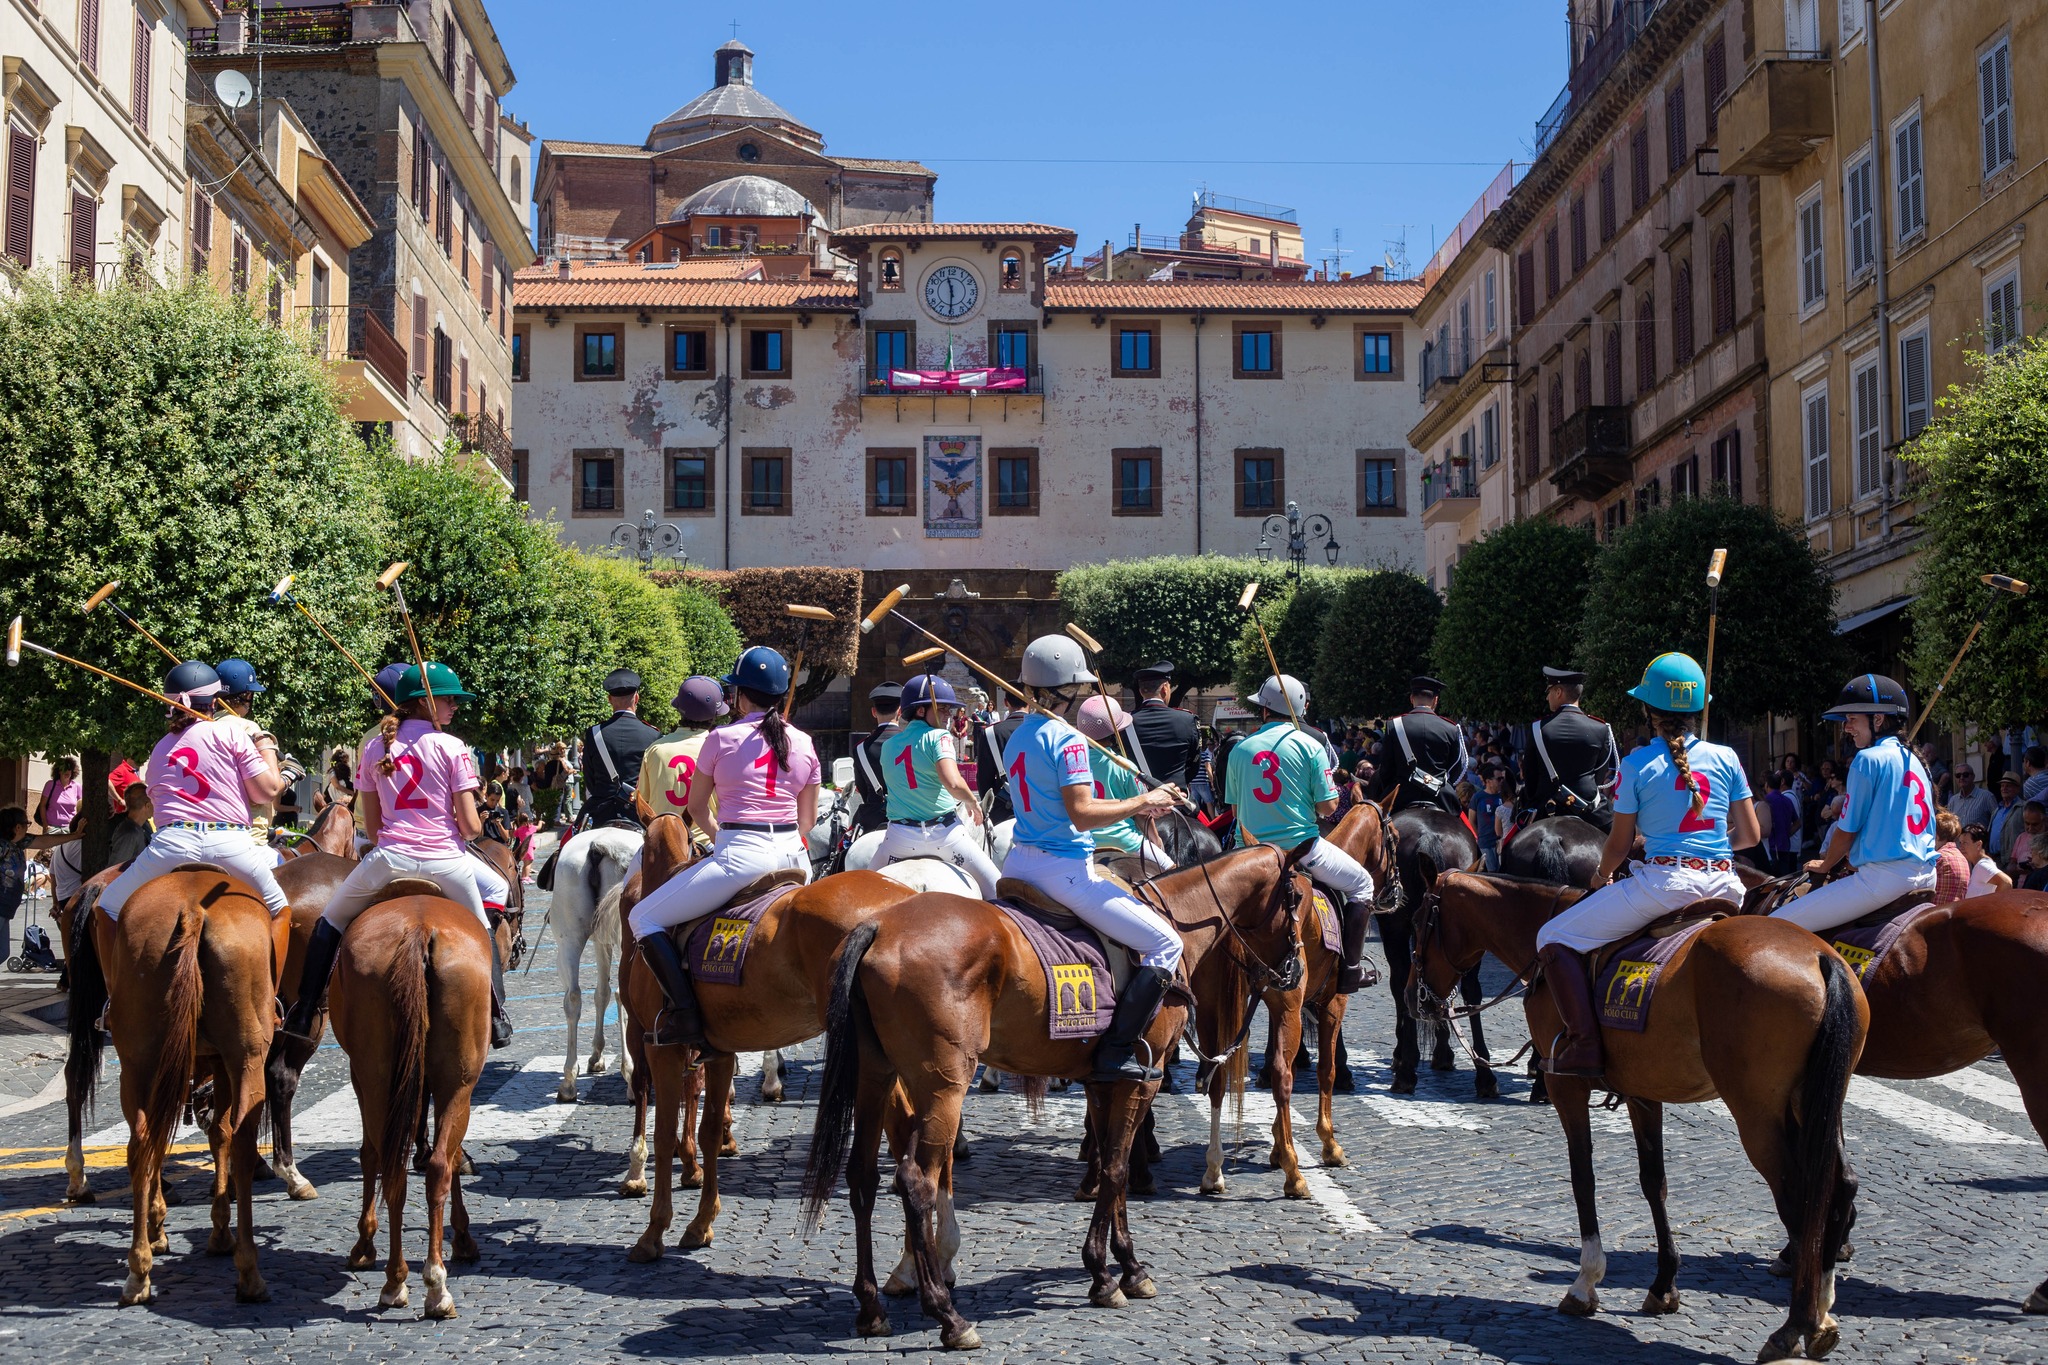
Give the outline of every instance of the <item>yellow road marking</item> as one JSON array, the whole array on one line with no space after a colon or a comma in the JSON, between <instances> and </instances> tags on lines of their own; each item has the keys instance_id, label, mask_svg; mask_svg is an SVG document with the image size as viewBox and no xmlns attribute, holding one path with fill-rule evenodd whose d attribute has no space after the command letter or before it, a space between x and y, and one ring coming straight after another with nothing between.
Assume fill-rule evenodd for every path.
<instances>
[{"instance_id":1,"label":"yellow road marking","mask_svg":"<svg viewBox=\"0 0 2048 1365\"><path fill-rule=\"evenodd\" d=\"M0 1211L0 1222L16 1219L22 1219L63 1212L63 1206L47 1206L38 1208L13 1211Z\"/></svg>"},{"instance_id":2,"label":"yellow road marking","mask_svg":"<svg viewBox=\"0 0 2048 1365\"><path fill-rule=\"evenodd\" d=\"M84 1151L84 1166L89 1169L101 1169L125 1166L127 1161L126 1146L91 1147ZM53 1159L0 1163L0 1171L31 1171L64 1169L63 1157L59 1156ZM195 1153L210 1154L210 1147L203 1143L173 1144L168 1150L169 1155L183 1155ZM64 1152L64 1147L48 1148L18 1149L22 1152Z\"/></svg>"}]
</instances>

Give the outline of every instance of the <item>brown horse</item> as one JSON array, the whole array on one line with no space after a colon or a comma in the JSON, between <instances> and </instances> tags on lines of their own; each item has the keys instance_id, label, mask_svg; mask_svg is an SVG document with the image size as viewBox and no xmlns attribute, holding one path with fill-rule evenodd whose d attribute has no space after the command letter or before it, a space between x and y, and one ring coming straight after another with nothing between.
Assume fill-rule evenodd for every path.
<instances>
[{"instance_id":1,"label":"brown horse","mask_svg":"<svg viewBox=\"0 0 2048 1365\"><path fill-rule=\"evenodd\" d=\"M290 903L290 936L278 994L287 1011L297 1002L307 942L332 896L356 866L351 843L349 857L336 856L322 849L307 848L284 862L275 874ZM257 1179L273 1176L282 1179L292 1200L316 1199L318 1189L299 1172L294 1155L292 1109L304 1068L317 1050L325 1025L325 1012L315 1016L309 1040L301 1043L282 1029L277 1030L266 1064L267 1111L271 1127L271 1155L267 1166L259 1162Z\"/></svg>"},{"instance_id":2,"label":"brown horse","mask_svg":"<svg viewBox=\"0 0 2048 1365\"><path fill-rule=\"evenodd\" d=\"M355 830L350 808L331 804L317 816L305 832L282 829L273 830L271 839L288 860L314 851L356 861Z\"/></svg>"},{"instance_id":3,"label":"brown horse","mask_svg":"<svg viewBox=\"0 0 2048 1365\"><path fill-rule=\"evenodd\" d=\"M1724 1099L1752 1164L1769 1184L1794 1251L1790 1314L1759 1354L1760 1361L1825 1355L1840 1338L1832 1313L1836 1254L1853 1222L1856 1187L1843 1146L1841 1111L1850 1073L1863 1049L1871 1015L1850 969L1832 949L1789 922L1744 915L1714 922L1684 943L1663 970L1643 1033L1605 1031L1605 1087L1626 1099L1636 1139L1642 1189L1650 1204L1658 1247L1658 1270L1642 1309L1653 1314L1676 1312L1678 1258L1667 1215L1662 1132L1662 1105ZM1490 952L1520 977L1534 970L1538 928L1584 892L1531 881L1447 871L1438 878L1417 915L1413 991L1418 1009L1448 1021L1447 997L1458 977ZM1566 1137L1581 1234L1581 1271L1558 1307L1579 1317L1595 1312L1605 1264L1594 1197L1589 1102L1593 1081L1551 1074L1549 1092ZM1524 1000L1531 1037L1546 1056L1562 1026L1547 990L1539 981Z\"/></svg>"},{"instance_id":4,"label":"brown horse","mask_svg":"<svg viewBox=\"0 0 2048 1365\"><path fill-rule=\"evenodd\" d=\"M678 1117L693 1070L701 1060L704 1109L698 1139L704 1168L698 1211L678 1241L683 1249L709 1245L719 1207L717 1165L729 1126L736 1052L788 1048L822 1033L835 956L848 933L880 910L911 898L912 890L878 873L849 871L794 890L764 911L752 931L743 984L696 983L709 1049L700 1057L687 1048L642 1046L644 1069L653 1092L655 1181L648 1225L629 1255L634 1262L652 1262L663 1254L663 1238L673 1219L671 1168L676 1153ZM665 814L648 821L639 883L648 890L658 887L691 859L687 828L681 817ZM661 992L651 973L639 969L637 949L622 953L621 991L628 1037L648 1033L662 1006ZM631 892L622 899L622 915L639 899ZM622 941L632 943L629 925Z\"/></svg>"},{"instance_id":5,"label":"brown horse","mask_svg":"<svg viewBox=\"0 0 2048 1365\"><path fill-rule=\"evenodd\" d=\"M285 927L249 887L214 869L179 869L150 881L129 898L118 921L92 912L89 931L108 1006L108 1023L121 1066L121 1101L130 1131L127 1158L135 1220L121 1305L151 1302L153 1254L169 1248L164 1231L163 1163L197 1069L210 1071L215 1101L208 1136L215 1164L208 1254L234 1254L238 1301L267 1301L253 1233L252 1184L256 1161L257 1111L264 1098L263 1063L278 1019L275 1010L277 970L284 954ZM85 1009L96 1034L98 1008L74 984L73 1007ZM236 1203L236 1230L228 1230L228 1192L232 1182Z\"/></svg>"},{"instance_id":6,"label":"brown horse","mask_svg":"<svg viewBox=\"0 0 2048 1365\"><path fill-rule=\"evenodd\" d=\"M863 1336L890 1332L875 1276L871 1236L879 1147L885 1123L897 1156L895 1187L903 1199L922 1307L941 1324L941 1343L953 1350L979 1346L979 1332L956 1311L949 1288L959 1236L952 1205L953 1147L965 1094L980 1059L1020 1076L1084 1078L1092 1074L1095 1040L1050 1040L1043 968L1022 935L1002 911L980 900L936 893L919 895L884 911L849 935L833 978L827 1061L806 1177L806 1218L814 1225L842 1167L846 1173L858 1244L856 1330ZM1184 967L1194 976L1213 950L1243 954L1261 985L1299 973L1299 896L1291 872L1306 844L1289 854L1270 847L1240 850L1196 868L1168 873L1141 892L1172 921L1184 940ZM1102 1178L1082 1256L1092 1278L1091 1303L1114 1307L1158 1292L1134 1250L1125 1208L1132 1140L1159 1082L1088 1085L1089 1118L1101 1140ZM1184 1022L1188 1005L1171 993L1145 1036L1152 1056L1163 1056ZM1108 1271L1106 1250L1116 1255L1122 1282Z\"/></svg>"},{"instance_id":7,"label":"brown horse","mask_svg":"<svg viewBox=\"0 0 2048 1365\"><path fill-rule=\"evenodd\" d=\"M424 1167L428 1209L425 1317L450 1318L457 1314L443 1259L444 1214L453 1199L454 1260L474 1261L479 1254L462 1197L457 1167L474 1089L489 1047L491 943L471 911L437 894L414 893L432 884L400 881L397 896L370 906L348 928L339 950L330 995L335 1035L349 1056L351 1077L361 1111L364 1191L358 1238L347 1259L352 1269L375 1263L376 1191L381 1178L389 1222L390 1249L380 1307L403 1307L408 1302L407 1267L401 1244L408 1155L429 1106L435 1115L435 1140Z\"/></svg>"}]
</instances>

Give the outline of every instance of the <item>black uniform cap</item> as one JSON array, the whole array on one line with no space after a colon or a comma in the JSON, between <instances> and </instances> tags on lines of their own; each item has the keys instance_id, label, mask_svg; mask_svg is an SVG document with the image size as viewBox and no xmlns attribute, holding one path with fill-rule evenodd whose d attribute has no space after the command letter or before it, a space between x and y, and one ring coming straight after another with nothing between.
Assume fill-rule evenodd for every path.
<instances>
[{"instance_id":1,"label":"black uniform cap","mask_svg":"<svg viewBox=\"0 0 2048 1365\"><path fill-rule=\"evenodd\" d=\"M1141 667L1135 671L1134 677L1140 681L1151 679L1163 679L1171 676L1176 669L1172 661L1159 661L1150 665Z\"/></svg>"},{"instance_id":2,"label":"black uniform cap","mask_svg":"<svg viewBox=\"0 0 2048 1365\"><path fill-rule=\"evenodd\" d=\"M1441 696L1445 689L1443 683L1437 679L1426 675L1418 675L1410 679L1408 690L1412 694L1422 694Z\"/></svg>"},{"instance_id":3,"label":"black uniform cap","mask_svg":"<svg viewBox=\"0 0 2048 1365\"><path fill-rule=\"evenodd\" d=\"M636 692L642 690L643 682L638 673L630 669L621 668L608 674L604 681L604 687L607 694L616 694Z\"/></svg>"},{"instance_id":4,"label":"black uniform cap","mask_svg":"<svg viewBox=\"0 0 2048 1365\"><path fill-rule=\"evenodd\" d=\"M1548 681L1568 685L1584 685L1586 675L1581 671L1544 666L1543 673Z\"/></svg>"},{"instance_id":5,"label":"black uniform cap","mask_svg":"<svg viewBox=\"0 0 2048 1365\"><path fill-rule=\"evenodd\" d=\"M886 703L888 708L899 707L903 689L902 684L890 681L884 681L873 688L868 695L871 703Z\"/></svg>"}]
</instances>

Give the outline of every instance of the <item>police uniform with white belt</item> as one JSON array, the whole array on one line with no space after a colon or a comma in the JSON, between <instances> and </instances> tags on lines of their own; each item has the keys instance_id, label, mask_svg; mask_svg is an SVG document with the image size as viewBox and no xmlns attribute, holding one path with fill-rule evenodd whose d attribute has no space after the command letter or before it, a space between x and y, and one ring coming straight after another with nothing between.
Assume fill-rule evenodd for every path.
<instances>
[{"instance_id":1,"label":"police uniform with white belt","mask_svg":"<svg viewBox=\"0 0 2048 1365\"><path fill-rule=\"evenodd\" d=\"M1612 828L1612 807L1605 795L1620 767L1620 755L1611 729L1605 721L1582 710L1578 703L1586 679L1582 671L1545 666L1546 691L1552 712L1531 726L1531 743L1523 758L1523 778L1528 790L1527 804L1536 818L1553 815L1573 815L1604 828Z\"/></svg>"},{"instance_id":2,"label":"police uniform with white belt","mask_svg":"<svg viewBox=\"0 0 2048 1365\"><path fill-rule=\"evenodd\" d=\"M607 675L603 685L615 709L611 718L586 730L582 772L587 797L583 823L590 828L614 822L631 822L637 826L633 798L637 788L641 762L647 748L659 739L661 734L634 714L643 680L632 669L618 669Z\"/></svg>"},{"instance_id":3,"label":"police uniform with white belt","mask_svg":"<svg viewBox=\"0 0 2048 1365\"><path fill-rule=\"evenodd\" d=\"M888 823L888 790L882 752L884 744L903 729L900 710L903 685L885 680L870 691L869 700L875 727L862 742L853 747L855 784L860 800L851 822L855 837L885 828Z\"/></svg>"},{"instance_id":4,"label":"police uniform with white belt","mask_svg":"<svg viewBox=\"0 0 2048 1365\"><path fill-rule=\"evenodd\" d=\"M1383 746L1385 761L1378 772L1373 794L1397 793L1394 810L1424 803L1435 804L1455 815L1462 810L1453 786L1470 764L1461 728L1436 714L1435 708L1445 686L1437 679L1424 675L1412 678L1409 685L1411 711L1389 720L1389 742Z\"/></svg>"}]
</instances>

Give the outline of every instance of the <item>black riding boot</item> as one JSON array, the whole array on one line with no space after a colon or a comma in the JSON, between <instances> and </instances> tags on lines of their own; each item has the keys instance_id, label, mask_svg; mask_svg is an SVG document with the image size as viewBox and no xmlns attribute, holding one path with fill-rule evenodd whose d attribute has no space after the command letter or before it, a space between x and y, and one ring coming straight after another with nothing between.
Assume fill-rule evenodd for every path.
<instances>
[{"instance_id":1,"label":"black riding boot","mask_svg":"<svg viewBox=\"0 0 2048 1365\"><path fill-rule=\"evenodd\" d=\"M494 937L492 947L492 986L491 1049L500 1049L508 1045L513 1035L513 1027L505 1006L504 969L502 956Z\"/></svg>"},{"instance_id":2,"label":"black riding boot","mask_svg":"<svg viewBox=\"0 0 2048 1365\"><path fill-rule=\"evenodd\" d=\"M665 930L656 930L640 937L639 944L642 960L653 973L663 992L665 1005L657 1019L655 1029L646 1036L650 1045L682 1045L702 1048L705 1040L702 1020L692 983L678 948Z\"/></svg>"},{"instance_id":3,"label":"black riding boot","mask_svg":"<svg viewBox=\"0 0 2048 1365\"><path fill-rule=\"evenodd\" d=\"M312 1045L314 1019L320 1010L343 933L323 918L316 923L308 943L301 975L298 997L283 1026L287 1034L307 1045Z\"/></svg>"},{"instance_id":4,"label":"black riding boot","mask_svg":"<svg viewBox=\"0 0 2048 1365\"><path fill-rule=\"evenodd\" d=\"M1088 1079L1090 1083L1127 1081L1141 1083L1160 1079L1164 1073L1160 1068L1141 1064L1135 1060L1135 1046L1152 1022L1173 979L1171 973L1161 968L1141 966L1136 970L1116 1005L1110 1026L1099 1042L1094 1057L1094 1071Z\"/></svg>"},{"instance_id":5,"label":"black riding boot","mask_svg":"<svg viewBox=\"0 0 2048 1365\"><path fill-rule=\"evenodd\" d=\"M1539 962L1553 1002L1563 1024L1563 1033L1540 1065L1548 1073L1599 1080L1603 1075L1603 1054L1601 1034L1584 955L1554 943L1539 950Z\"/></svg>"},{"instance_id":6,"label":"black riding boot","mask_svg":"<svg viewBox=\"0 0 2048 1365\"><path fill-rule=\"evenodd\" d=\"M1342 935L1342 964L1337 978L1336 991L1341 994L1350 994L1377 984L1380 978L1377 972L1365 958L1365 947L1373 908L1370 902L1353 900L1333 892L1332 896L1341 903Z\"/></svg>"}]
</instances>

